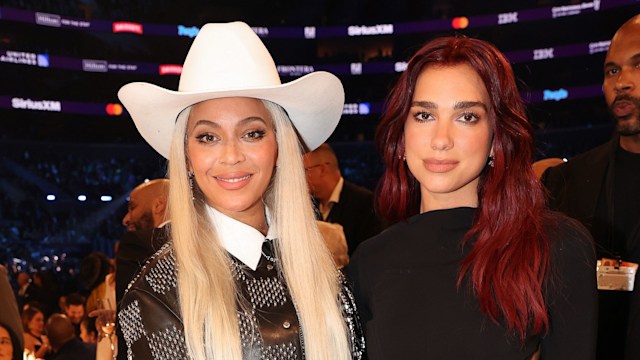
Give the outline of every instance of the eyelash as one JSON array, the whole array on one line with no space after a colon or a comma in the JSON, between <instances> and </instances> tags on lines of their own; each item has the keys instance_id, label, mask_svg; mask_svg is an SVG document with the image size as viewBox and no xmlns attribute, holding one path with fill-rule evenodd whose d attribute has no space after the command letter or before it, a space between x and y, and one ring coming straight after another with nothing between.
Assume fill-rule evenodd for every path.
<instances>
[{"instance_id":1,"label":"eyelash","mask_svg":"<svg viewBox=\"0 0 640 360\"><path fill-rule=\"evenodd\" d=\"M266 134L266 130L249 130L241 137L250 141L256 141L262 139ZM203 133L195 136L196 140L201 143L211 143L220 139L215 135L210 133Z\"/></svg>"},{"instance_id":2,"label":"eyelash","mask_svg":"<svg viewBox=\"0 0 640 360\"><path fill-rule=\"evenodd\" d=\"M244 136L243 134L243 138L247 138L250 140L259 140L263 138L266 134L266 131L264 130L250 130L252 131L248 131Z\"/></svg>"},{"instance_id":3,"label":"eyelash","mask_svg":"<svg viewBox=\"0 0 640 360\"><path fill-rule=\"evenodd\" d=\"M476 113L472 111L465 111L456 119L461 119L463 123L474 123L480 120L481 116ZM431 113L423 111L418 111L413 114L413 116L417 122L424 122L432 120L433 119L429 119L429 117L433 118L433 115ZM474 118L471 120L464 120L464 118L469 116ZM425 117L427 118L422 118Z\"/></svg>"}]
</instances>

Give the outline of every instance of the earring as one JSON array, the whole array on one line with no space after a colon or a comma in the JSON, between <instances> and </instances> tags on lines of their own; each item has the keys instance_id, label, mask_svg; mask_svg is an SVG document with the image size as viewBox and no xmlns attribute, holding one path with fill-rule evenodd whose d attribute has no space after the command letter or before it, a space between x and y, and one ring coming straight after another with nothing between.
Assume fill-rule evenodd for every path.
<instances>
[{"instance_id":1,"label":"earring","mask_svg":"<svg viewBox=\"0 0 640 360\"><path fill-rule=\"evenodd\" d=\"M195 200L194 181L194 173L191 171L188 172L188 177L190 189L192 194L192 200Z\"/></svg>"},{"instance_id":2,"label":"earring","mask_svg":"<svg viewBox=\"0 0 640 360\"><path fill-rule=\"evenodd\" d=\"M402 158L404 162L405 161L406 163L406 151L405 151Z\"/></svg>"},{"instance_id":3,"label":"earring","mask_svg":"<svg viewBox=\"0 0 640 360\"><path fill-rule=\"evenodd\" d=\"M494 157L493 155L489 156L488 163L488 164L490 167L494 167Z\"/></svg>"}]
</instances>

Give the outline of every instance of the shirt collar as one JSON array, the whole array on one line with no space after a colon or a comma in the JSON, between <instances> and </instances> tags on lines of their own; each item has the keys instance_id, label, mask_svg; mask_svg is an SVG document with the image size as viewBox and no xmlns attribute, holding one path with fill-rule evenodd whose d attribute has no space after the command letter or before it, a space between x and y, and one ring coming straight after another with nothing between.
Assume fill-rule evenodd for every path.
<instances>
[{"instance_id":1,"label":"shirt collar","mask_svg":"<svg viewBox=\"0 0 640 360\"><path fill-rule=\"evenodd\" d=\"M338 182L333 190L328 202L329 203L339 203L340 197L340 195L342 191L344 183L344 178L342 177L341 176Z\"/></svg>"},{"instance_id":2,"label":"shirt collar","mask_svg":"<svg viewBox=\"0 0 640 360\"><path fill-rule=\"evenodd\" d=\"M214 225L222 245L228 252L250 268L255 271L262 255L262 244L267 239L276 239L275 228L269 226L269 229L266 237L256 229L250 226L232 218L207 205L207 213L210 220ZM265 209L267 224L270 225L270 212L268 208Z\"/></svg>"}]
</instances>

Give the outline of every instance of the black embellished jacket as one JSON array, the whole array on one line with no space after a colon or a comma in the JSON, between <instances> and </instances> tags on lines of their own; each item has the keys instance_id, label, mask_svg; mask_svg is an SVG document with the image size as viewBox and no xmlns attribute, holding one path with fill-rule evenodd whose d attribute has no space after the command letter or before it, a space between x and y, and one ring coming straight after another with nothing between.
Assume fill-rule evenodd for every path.
<instances>
[{"instance_id":1,"label":"black embellished jacket","mask_svg":"<svg viewBox=\"0 0 640 360\"><path fill-rule=\"evenodd\" d=\"M175 253L171 243L167 243L147 263L136 278L130 284L121 303L118 319L126 345L126 355L128 359L188 359L177 292L177 279ZM278 274L275 261L271 256L263 256L255 272L232 256L232 273L239 288L242 292L244 304L237 307L249 310L238 310L238 319L240 327L243 358L248 360L271 359L304 359L304 337L295 307L286 284ZM352 359L362 359L364 351L364 339L351 290L347 287L345 278L341 276L342 288L340 300L351 343Z\"/></svg>"}]
</instances>

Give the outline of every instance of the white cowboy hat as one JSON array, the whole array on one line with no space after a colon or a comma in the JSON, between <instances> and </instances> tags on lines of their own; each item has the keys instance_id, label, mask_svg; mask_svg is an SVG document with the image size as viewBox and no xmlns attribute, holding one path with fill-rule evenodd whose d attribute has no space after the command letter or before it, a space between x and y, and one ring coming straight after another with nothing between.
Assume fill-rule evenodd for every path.
<instances>
[{"instance_id":1,"label":"white cowboy hat","mask_svg":"<svg viewBox=\"0 0 640 360\"><path fill-rule=\"evenodd\" d=\"M309 74L286 84L281 83L274 61L263 43L248 25L242 22L204 25L196 37L186 57L180 79L178 91L168 90L149 83L136 82L125 85L118 92L119 98L130 114L141 136L162 156L169 158L170 143L176 119L179 113L186 108L203 100L228 97L248 97L268 100L278 104L286 110L304 145L309 150L313 150L327 140L339 122L344 104L344 89L339 79L331 73L320 71Z\"/></svg>"}]
</instances>

